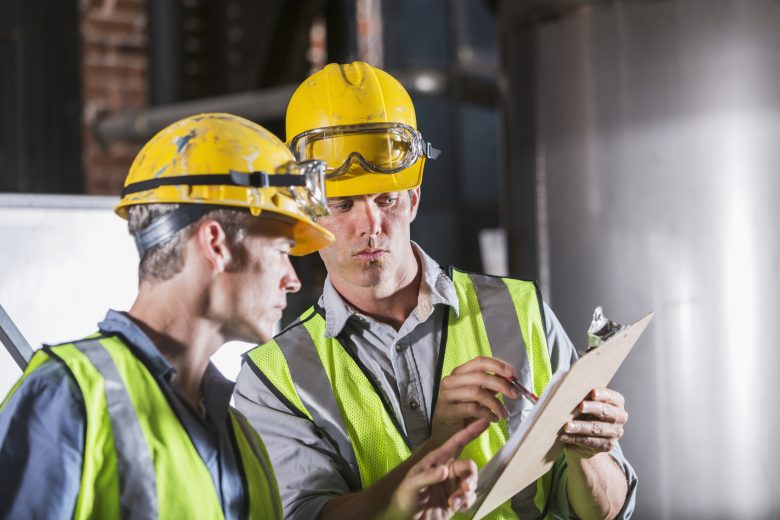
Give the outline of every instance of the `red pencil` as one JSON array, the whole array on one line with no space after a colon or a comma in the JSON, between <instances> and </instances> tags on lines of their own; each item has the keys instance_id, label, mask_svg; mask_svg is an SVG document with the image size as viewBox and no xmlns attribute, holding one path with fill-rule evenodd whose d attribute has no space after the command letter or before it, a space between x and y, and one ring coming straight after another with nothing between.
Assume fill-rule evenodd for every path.
<instances>
[{"instance_id":1,"label":"red pencil","mask_svg":"<svg viewBox=\"0 0 780 520\"><path fill-rule=\"evenodd\" d=\"M505 378L519 390L521 394L535 404L538 400L538 396L526 388L514 377L509 377Z\"/></svg>"}]
</instances>

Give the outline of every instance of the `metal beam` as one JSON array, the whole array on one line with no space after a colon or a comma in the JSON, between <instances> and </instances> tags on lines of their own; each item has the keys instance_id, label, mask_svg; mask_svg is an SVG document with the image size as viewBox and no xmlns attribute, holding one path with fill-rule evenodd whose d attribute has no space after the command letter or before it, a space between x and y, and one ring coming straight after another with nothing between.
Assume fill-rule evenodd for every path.
<instances>
[{"instance_id":1,"label":"metal beam","mask_svg":"<svg viewBox=\"0 0 780 520\"><path fill-rule=\"evenodd\" d=\"M4 308L0 304L0 340L20 368L25 370L34 352L32 348L16 326Z\"/></svg>"},{"instance_id":2,"label":"metal beam","mask_svg":"<svg viewBox=\"0 0 780 520\"><path fill-rule=\"evenodd\" d=\"M291 84L266 89L206 98L131 111L99 120L96 124L96 133L103 142L125 139L145 140L175 121L191 115L207 112L227 112L259 122L280 121L284 119L287 105L298 84ZM412 95L446 97L455 102L468 102L486 106L494 106L497 99L497 81L495 77L478 74L468 70L456 70L452 75L437 69L409 69L391 72Z\"/></svg>"},{"instance_id":3,"label":"metal beam","mask_svg":"<svg viewBox=\"0 0 780 520\"><path fill-rule=\"evenodd\" d=\"M151 108L130 111L100 120L96 124L96 133L103 142L125 139L145 140L175 121L196 114L208 112L226 112L257 121L282 120L288 103L297 85L286 85L267 89L206 98L185 102L169 104Z\"/></svg>"}]
</instances>

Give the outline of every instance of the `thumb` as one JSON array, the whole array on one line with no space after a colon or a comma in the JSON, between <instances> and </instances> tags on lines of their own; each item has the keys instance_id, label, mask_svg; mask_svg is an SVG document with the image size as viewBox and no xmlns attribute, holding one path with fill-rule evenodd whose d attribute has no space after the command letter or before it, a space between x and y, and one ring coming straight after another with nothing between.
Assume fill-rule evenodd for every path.
<instances>
[{"instance_id":1,"label":"thumb","mask_svg":"<svg viewBox=\"0 0 780 520\"><path fill-rule=\"evenodd\" d=\"M410 470L407 475L402 484L404 486L416 493L423 491L427 487L440 483L446 480L449 474L449 468L445 465L435 465L428 467L420 468L425 464L422 460Z\"/></svg>"}]
</instances>

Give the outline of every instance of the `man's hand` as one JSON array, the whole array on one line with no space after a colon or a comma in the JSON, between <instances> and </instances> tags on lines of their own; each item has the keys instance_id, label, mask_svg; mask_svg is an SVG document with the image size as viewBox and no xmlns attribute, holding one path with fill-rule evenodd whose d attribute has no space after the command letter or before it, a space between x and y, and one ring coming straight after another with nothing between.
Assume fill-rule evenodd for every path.
<instances>
[{"instance_id":1,"label":"man's hand","mask_svg":"<svg viewBox=\"0 0 780 520\"><path fill-rule=\"evenodd\" d=\"M507 379L515 376L515 369L509 364L496 358L486 357L477 357L453 370L450 375L442 379L433 419L431 440L434 445L440 445L454 434L476 419L487 419L494 422L509 417L509 412L496 395L501 394L513 399L518 397L519 393Z\"/></svg>"},{"instance_id":2,"label":"man's hand","mask_svg":"<svg viewBox=\"0 0 780 520\"><path fill-rule=\"evenodd\" d=\"M564 444L564 452L569 470L567 488L569 500L577 517L585 519L614 518L624 506L628 490L628 484L623 470L607 452L614 448L623 434L623 430L629 416L624 408L624 397L618 392L604 388L596 388L577 406L580 414L562 428L559 438Z\"/></svg>"},{"instance_id":3,"label":"man's hand","mask_svg":"<svg viewBox=\"0 0 780 520\"><path fill-rule=\"evenodd\" d=\"M568 422L563 428L559 438L565 445L567 457L571 456L584 459L591 458L597 453L608 452L615 447L624 434L624 426L628 419L628 414L624 408L625 400L621 393L605 388L596 388L577 406L580 413L574 420Z\"/></svg>"},{"instance_id":4,"label":"man's hand","mask_svg":"<svg viewBox=\"0 0 780 520\"><path fill-rule=\"evenodd\" d=\"M470 460L455 460L464 447L486 429L489 423L486 419L473 422L468 426L454 435L441 446L429 453L411 468L393 495L388 510L383 516L384 520L397 519L446 519L451 517L454 513L468 509L476 501L477 469L476 464Z\"/></svg>"}]
</instances>

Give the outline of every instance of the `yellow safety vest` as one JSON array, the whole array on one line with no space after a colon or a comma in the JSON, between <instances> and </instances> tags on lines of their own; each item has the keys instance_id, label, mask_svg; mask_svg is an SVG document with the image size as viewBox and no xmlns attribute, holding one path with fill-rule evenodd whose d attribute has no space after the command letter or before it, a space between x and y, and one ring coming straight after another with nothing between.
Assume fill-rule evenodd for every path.
<instances>
[{"instance_id":1,"label":"yellow safety vest","mask_svg":"<svg viewBox=\"0 0 780 520\"><path fill-rule=\"evenodd\" d=\"M352 450L358 465L361 487L370 486L410 456L411 448L404 432L375 380L356 355L336 338L326 338L324 311L316 306L304 312L297 323L271 341L248 352L245 358L257 375L294 414L311 421L343 451ZM534 282L472 274L454 270L451 275L459 301L459 315L450 309L439 354L437 383L433 394L438 397L438 382L455 368L478 356L495 356L509 361L517 368L524 367L526 376L537 394L541 394L551 376L550 360L538 291ZM506 420L494 423L462 451L461 458L473 459L481 468L509 438ZM540 513L545 513L552 480L552 472L538 480L534 503ZM508 502L491 514L489 518L518 518Z\"/></svg>"},{"instance_id":2,"label":"yellow safety vest","mask_svg":"<svg viewBox=\"0 0 780 520\"><path fill-rule=\"evenodd\" d=\"M36 352L22 377L9 394L13 394L24 379L46 362L62 362L73 376L82 394L86 413L85 446L80 489L73 518L193 518L216 519L224 518L215 486L207 467L152 374L119 337L96 335L80 341L42 349ZM267 453L261 439L241 414L231 408L229 415L249 500L249 517L253 519L282 519L282 510L277 485Z\"/></svg>"}]
</instances>

